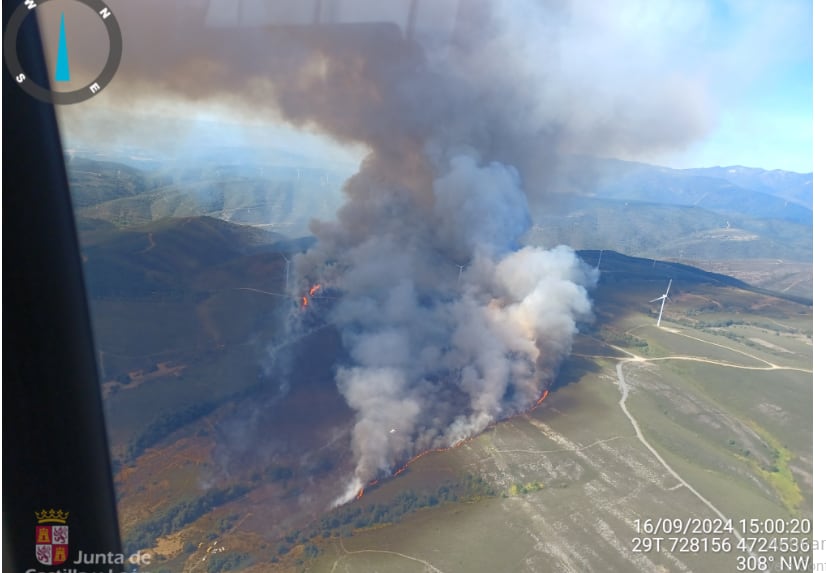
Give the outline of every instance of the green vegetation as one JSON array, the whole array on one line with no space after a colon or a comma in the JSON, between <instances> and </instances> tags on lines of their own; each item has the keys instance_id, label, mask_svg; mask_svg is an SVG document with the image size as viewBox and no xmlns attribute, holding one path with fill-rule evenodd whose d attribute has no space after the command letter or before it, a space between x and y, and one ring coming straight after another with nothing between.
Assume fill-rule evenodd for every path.
<instances>
[{"instance_id":1,"label":"green vegetation","mask_svg":"<svg viewBox=\"0 0 826 573\"><path fill-rule=\"evenodd\" d=\"M304 545L304 558L313 558L319 555L320 549L309 541L319 538L326 539L332 537L351 537L354 532L399 522L406 516L425 508L433 508L447 503L470 502L496 497L499 492L481 477L468 474L459 481L449 481L432 490L404 490L386 503L373 503L353 502L332 510L305 528L291 531L278 546L277 553L283 555L289 553L295 544Z\"/></svg>"},{"instance_id":2,"label":"green vegetation","mask_svg":"<svg viewBox=\"0 0 826 573\"><path fill-rule=\"evenodd\" d=\"M261 384L255 384L222 398L204 401L190 405L179 410L162 414L142 430L129 444L123 457L118 463L127 464L132 462L148 448L158 443L173 432L212 412L223 403L232 402L243 399L253 394L261 388Z\"/></svg>"},{"instance_id":3,"label":"green vegetation","mask_svg":"<svg viewBox=\"0 0 826 573\"><path fill-rule=\"evenodd\" d=\"M164 414L154 420L131 441L121 462L127 464L132 462L148 448L156 444L176 430L208 414L218 407L221 402L213 400L191 405L181 410Z\"/></svg>"},{"instance_id":4,"label":"green vegetation","mask_svg":"<svg viewBox=\"0 0 826 573\"><path fill-rule=\"evenodd\" d=\"M759 466L753 459L752 462L761 476L772 486L788 511L792 514L797 514L800 506L803 501L803 495L791 471L789 464L795 457L790 450L782 445L765 430L755 423L750 421L750 426L767 444L771 449L774 464L768 467Z\"/></svg>"},{"instance_id":5,"label":"green vegetation","mask_svg":"<svg viewBox=\"0 0 826 573\"><path fill-rule=\"evenodd\" d=\"M534 481L523 484L519 484L515 483L510 486L508 490L508 495L513 497L514 496L523 495L544 489L545 486L542 482Z\"/></svg>"},{"instance_id":6,"label":"green vegetation","mask_svg":"<svg viewBox=\"0 0 826 573\"><path fill-rule=\"evenodd\" d=\"M237 552L227 552L225 553L214 554L209 557L207 565L207 573L220 573L237 569L249 564L251 560L249 555Z\"/></svg>"},{"instance_id":7,"label":"green vegetation","mask_svg":"<svg viewBox=\"0 0 826 573\"><path fill-rule=\"evenodd\" d=\"M181 529L217 507L246 495L250 488L243 485L234 485L227 488L212 490L201 496L178 502L160 514L132 529L130 533L126 535L123 542L126 552L131 553L154 546L156 540L160 537Z\"/></svg>"},{"instance_id":8,"label":"green vegetation","mask_svg":"<svg viewBox=\"0 0 826 573\"><path fill-rule=\"evenodd\" d=\"M645 340L629 333L620 333L613 331L603 331L601 337L606 343L617 346L624 347L628 347L644 349L648 348L648 342Z\"/></svg>"},{"instance_id":9,"label":"green vegetation","mask_svg":"<svg viewBox=\"0 0 826 573\"><path fill-rule=\"evenodd\" d=\"M220 519L217 525L217 528L220 533L225 533L231 529L239 519L239 514L233 514L226 517Z\"/></svg>"}]
</instances>

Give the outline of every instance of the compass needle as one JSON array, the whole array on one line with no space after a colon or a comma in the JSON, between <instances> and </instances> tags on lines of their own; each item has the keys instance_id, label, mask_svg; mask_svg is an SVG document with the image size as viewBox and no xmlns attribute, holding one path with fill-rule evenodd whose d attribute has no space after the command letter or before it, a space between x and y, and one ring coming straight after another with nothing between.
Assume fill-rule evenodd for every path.
<instances>
[{"instance_id":1,"label":"compass needle","mask_svg":"<svg viewBox=\"0 0 826 573\"><path fill-rule=\"evenodd\" d=\"M123 40L117 19L104 0L32 0L22 0L7 21L3 41L3 55L6 66L19 87L36 99L58 105L76 104L85 101L99 93L111 82L120 64L123 47ZM75 61L75 76L74 82L80 86L66 91L52 89L47 85L40 85L31 79L23 68L17 50L17 36L26 18L46 5L77 4L83 5L92 12L99 25L103 26L108 37L108 52L102 69L90 79L80 77L88 66L80 65ZM68 48L68 38L65 14L69 13L69 19L75 40L78 36L78 30L83 27L74 16L72 11L61 11L58 41L55 60L54 83L64 83L72 81ZM75 59L82 57L82 53L74 52Z\"/></svg>"},{"instance_id":2,"label":"compass needle","mask_svg":"<svg viewBox=\"0 0 826 573\"><path fill-rule=\"evenodd\" d=\"M58 82L69 82L71 77L68 55L64 13L61 13L60 23L58 48L56 64L55 81Z\"/></svg>"}]
</instances>

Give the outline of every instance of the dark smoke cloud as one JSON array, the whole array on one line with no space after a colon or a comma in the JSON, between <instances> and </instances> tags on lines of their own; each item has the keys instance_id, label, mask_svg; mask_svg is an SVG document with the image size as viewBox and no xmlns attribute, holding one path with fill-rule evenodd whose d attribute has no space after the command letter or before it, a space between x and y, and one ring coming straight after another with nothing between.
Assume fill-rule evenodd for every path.
<instances>
[{"instance_id":1,"label":"dark smoke cloud","mask_svg":"<svg viewBox=\"0 0 826 573\"><path fill-rule=\"evenodd\" d=\"M339 330L349 358L336 368L337 387L357 416L350 440L357 469L338 502L352 498L369 480L387 474L419 450L453 444L480 431L494 421L530 407L550 383L561 360L568 354L577 323L591 316L587 290L598 278L567 246L548 251L522 245L521 238L530 226L529 199L548 193L555 165L561 153L638 154L681 146L702 133L708 124L703 93L689 77L651 73L643 61L623 61L629 50L594 51L592 31L581 30L582 13L568 3L465 1L440 11L436 0L415 3L422 14L451 23L447 34L430 33L423 24L411 31L395 24L358 24L378 3L321 1L320 22L350 21L341 25L292 26L313 17L304 3L239 1L231 4L261 13L273 26L256 26L240 15L243 27L203 26L232 20L231 15L215 13L216 2L113 2L123 23L127 46L123 68L107 97L118 105L147 99L196 102L221 100L245 115L277 116L293 125L326 133L339 141L361 143L370 150L359 172L345 185L346 201L335 221L314 223L317 246L295 260L297 294L317 282L338 296L327 317ZM405 20L410 2L382 2L389 19Z\"/></svg>"},{"instance_id":2,"label":"dark smoke cloud","mask_svg":"<svg viewBox=\"0 0 826 573\"><path fill-rule=\"evenodd\" d=\"M450 154L465 146L489 159L517 165L530 194L535 186L543 193L557 153L583 153L640 158L687 145L710 128L712 111L708 102L702 68L663 66L663 60L685 58L669 44L648 39L658 27L627 28L628 12L646 13L639 1L613 4L531 0L418 0L412 42L404 41L410 0L323 0L318 3L320 25L313 26L316 2L284 0L141 0L110 0L124 33L124 53L121 67L112 85L89 103L60 110L71 120L92 119L102 106L123 111L151 109L182 114L220 103L224 111L260 121L278 119L349 142L361 142L389 153L402 153L404 144L430 144L429 154ZM100 59L100 44L91 33L72 35L75 68ZM670 9L679 15L681 1ZM116 122L105 131L118 132Z\"/></svg>"}]
</instances>

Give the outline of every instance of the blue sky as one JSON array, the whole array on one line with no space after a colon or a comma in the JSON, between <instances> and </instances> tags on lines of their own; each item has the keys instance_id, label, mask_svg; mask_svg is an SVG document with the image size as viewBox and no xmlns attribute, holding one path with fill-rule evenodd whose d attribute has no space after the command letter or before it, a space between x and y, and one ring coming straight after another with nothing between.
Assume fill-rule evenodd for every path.
<instances>
[{"instance_id":1,"label":"blue sky","mask_svg":"<svg viewBox=\"0 0 826 573\"><path fill-rule=\"evenodd\" d=\"M808 1L780 0L749 2L715 0L706 3L705 22L686 23L703 32L705 41L695 45L691 65L708 78L708 92L714 108L713 123L709 133L685 150L672 154L664 163L678 167L738 164L750 166L804 172L812 170L812 88L813 84L812 3Z\"/></svg>"}]
</instances>

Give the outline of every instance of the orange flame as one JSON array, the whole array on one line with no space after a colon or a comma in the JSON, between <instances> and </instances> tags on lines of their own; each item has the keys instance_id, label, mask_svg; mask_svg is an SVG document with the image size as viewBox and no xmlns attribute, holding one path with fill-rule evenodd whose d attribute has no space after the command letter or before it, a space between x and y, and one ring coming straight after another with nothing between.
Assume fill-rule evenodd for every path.
<instances>
[{"instance_id":1,"label":"orange flame","mask_svg":"<svg viewBox=\"0 0 826 573\"><path fill-rule=\"evenodd\" d=\"M371 481L367 484L367 485L361 488L357 494L355 500L359 500L364 496L365 492L368 488L371 488L379 483L379 479L375 479Z\"/></svg>"},{"instance_id":2,"label":"orange flame","mask_svg":"<svg viewBox=\"0 0 826 573\"><path fill-rule=\"evenodd\" d=\"M411 464L423 457L431 453L438 452L444 452L461 446L468 442L471 438L467 438L457 442L451 446L431 449L423 451L413 457L406 462L393 473L392 477L396 477L408 469ZM381 480L378 478L371 481L365 486L361 488L356 496L355 500L360 500L364 495L365 489L370 488L379 484Z\"/></svg>"},{"instance_id":3,"label":"orange flame","mask_svg":"<svg viewBox=\"0 0 826 573\"><path fill-rule=\"evenodd\" d=\"M301 297L301 308L308 308L310 299L321 289L321 284L315 284L309 289L308 294Z\"/></svg>"},{"instance_id":4,"label":"orange flame","mask_svg":"<svg viewBox=\"0 0 826 573\"><path fill-rule=\"evenodd\" d=\"M546 390L544 390L542 394L538 400L528 411L528 413L532 412L541 405L543 401L547 398L549 392L546 388Z\"/></svg>"},{"instance_id":5,"label":"orange flame","mask_svg":"<svg viewBox=\"0 0 826 573\"><path fill-rule=\"evenodd\" d=\"M392 474L394 478L399 475L409 468L410 465L419 459L431 453L438 452L444 452L462 445L468 440L464 439L451 446L447 447L435 448L423 451L411 458Z\"/></svg>"}]
</instances>

